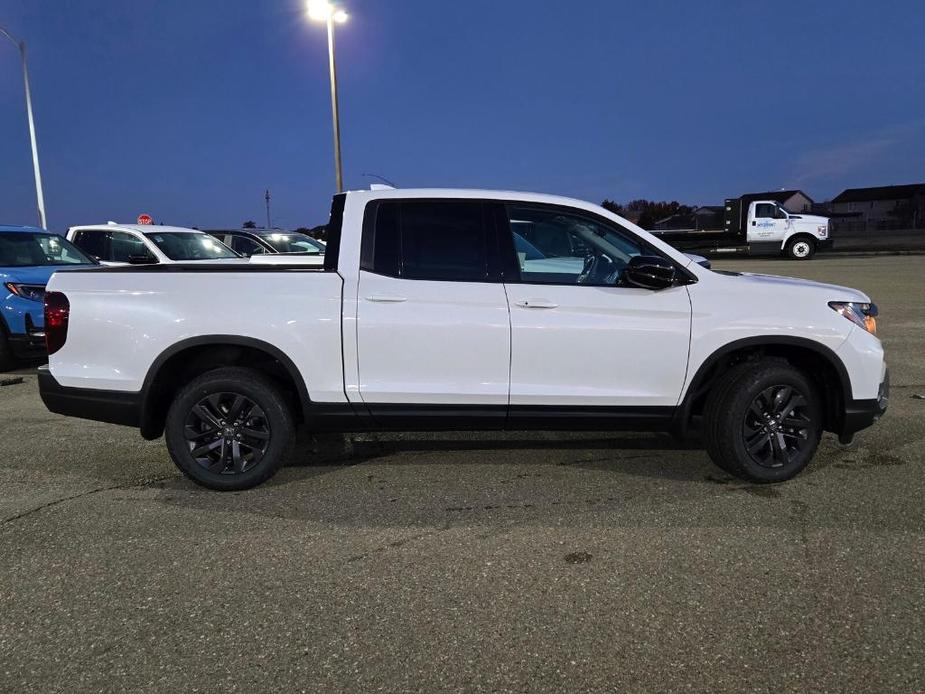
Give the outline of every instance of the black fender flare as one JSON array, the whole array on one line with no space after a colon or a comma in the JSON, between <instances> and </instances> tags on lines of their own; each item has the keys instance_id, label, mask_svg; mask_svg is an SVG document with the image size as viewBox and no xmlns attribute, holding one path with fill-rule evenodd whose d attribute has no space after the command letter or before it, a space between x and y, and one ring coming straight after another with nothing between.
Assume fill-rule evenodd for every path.
<instances>
[{"instance_id":1,"label":"black fender flare","mask_svg":"<svg viewBox=\"0 0 925 694\"><path fill-rule=\"evenodd\" d=\"M811 339L784 335L764 335L738 339L724 345L717 349L704 360L691 380L683 398L676 411L674 429L680 435L685 435L690 419L690 413L694 401L703 394L702 390L705 381L712 370L723 358L734 352L744 349L760 347L797 347L811 351L826 361L836 371L841 387L840 395L844 404L852 402L852 388L847 368L835 352L825 345Z\"/></svg>"},{"instance_id":2,"label":"black fender flare","mask_svg":"<svg viewBox=\"0 0 925 694\"><path fill-rule=\"evenodd\" d=\"M151 413L152 399L155 395L153 387L161 370L170 358L189 348L207 346L239 346L253 348L264 352L280 363L292 379L298 392L303 415L308 415L311 403L306 383L299 369L289 357L277 347L260 339L237 335L212 334L187 338L168 347L158 355L149 368L145 377L141 391L140 420L142 434L145 438L158 436L161 432L153 430L153 417Z\"/></svg>"}]
</instances>

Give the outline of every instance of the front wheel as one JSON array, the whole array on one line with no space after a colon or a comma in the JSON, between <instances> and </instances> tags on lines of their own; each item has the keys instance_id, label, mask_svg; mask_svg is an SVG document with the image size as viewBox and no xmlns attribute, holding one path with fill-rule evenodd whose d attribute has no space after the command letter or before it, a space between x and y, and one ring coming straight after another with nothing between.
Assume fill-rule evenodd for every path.
<instances>
[{"instance_id":1,"label":"front wheel","mask_svg":"<svg viewBox=\"0 0 925 694\"><path fill-rule=\"evenodd\" d=\"M708 397L705 414L705 439L707 450L714 463L731 474L751 482L766 483L785 481L795 476L810 462L818 446L822 432L822 410L817 390L804 374L784 361L764 360L735 367L720 378Z\"/></svg>"},{"instance_id":2,"label":"front wheel","mask_svg":"<svg viewBox=\"0 0 925 694\"><path fill-rule=\"evenodd\" d=\"M806 260L812 258L815 252L815 242L809 238L801 236L793 238L787 243L786 250L786 254L790 259L799 260Z\"/></svg>"},{"instance_id":3,"label":"front wheel","mask_svg":"<svg viewBox=\"0 0 925 694\"><path fill-rule=\"evenodd\" d=\"M185 475L202 486L223 491L249 489L269 479L288 457L294 433L293 418L284 395L275 383L258 372L249 369L230 367L210 371L193 380L178 393L168 411L165 429L167 447L174 462Z\"/></svg>"}]
</instances>

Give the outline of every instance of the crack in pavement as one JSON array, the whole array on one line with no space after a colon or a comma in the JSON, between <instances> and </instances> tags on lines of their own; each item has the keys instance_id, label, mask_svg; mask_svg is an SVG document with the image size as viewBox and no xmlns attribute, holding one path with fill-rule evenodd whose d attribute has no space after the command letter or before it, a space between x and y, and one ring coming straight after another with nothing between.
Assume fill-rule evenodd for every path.
<instances>
[{"instance_id":1,"label":"crack in pavement","mask_svg":"<svg viewBox=\"0 0 925 694\"><path fill-rule=\"evenodd\" d=\"M353 563L370 557L394 548L399 548L409 543L439 534L450 529L450 524L445 524L443 527L434 529L423 533L419 533L410 537L404 538L390 542L363 553L351 556L346 559L345 563Z\"/></svg>"},{"instance_id":2,"label":"crack in pavement","mask_svg":"<svg viewBox=\"0 0 925 694\"><path fill-rule=\"evenodd\" d=\"M143 481L140 483L116 485L96 488L90 490L69 496L56 499L50 501L12 516L0 520L0 526L8 524L24 518L41 511L70 501L83 498L103 492L122 489L143 488L164 481L177 478L176 474Z\"/></svg>"}]
</instances>

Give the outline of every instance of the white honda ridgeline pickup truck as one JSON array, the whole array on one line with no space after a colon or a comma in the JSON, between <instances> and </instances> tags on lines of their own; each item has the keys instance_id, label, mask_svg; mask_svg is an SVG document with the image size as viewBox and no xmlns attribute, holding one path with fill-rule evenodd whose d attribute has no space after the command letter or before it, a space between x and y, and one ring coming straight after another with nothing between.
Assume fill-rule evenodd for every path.
<instances>
[{"instance_id":1,"label":"white honda ridgeline pickup truck","mask_svg":"<svg viewBox=\"0 0 925 694\"><path fill-rule=\"evenodd\" d=\"M71 271L53 275L44 299L50 364L38 374L42 399L52 412L137 427L147 440L164 434L172 460L193 481L218 490L246 489L267 480L283 464L298 424L314 431L545 429L550 430L662 430L681 436L699 433L712 460L727 472L752 482L778 482L795 476L812 459L823 431L834 432L845 442L880 418L888 401L888 377L870 298L857 290L788 278L710 271L635 225L593 204L547 195L469 190L373 190L334 196L323 265L299 256L258 255L246 264L170 264Z\"/></svg>"}]
</instances>

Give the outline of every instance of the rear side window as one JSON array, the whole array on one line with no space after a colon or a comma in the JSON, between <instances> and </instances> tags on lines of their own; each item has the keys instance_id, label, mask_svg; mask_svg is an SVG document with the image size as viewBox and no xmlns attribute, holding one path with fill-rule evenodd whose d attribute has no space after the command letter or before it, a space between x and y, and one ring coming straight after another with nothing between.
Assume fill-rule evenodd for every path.
<instances>
[{"instance_id":1,"label":"rear side window","mask_svg":"<svg viewBox=\"0 0 925 694\"><path fill-rule=\"evenodd\" d=\"M86 252L93 256L103 259L106 252L105 233L101 232L84 231L80 231L75 234L74 240L74 244Z\"/></svg>"},{"instance_id":2,"label":"rear side window","mask_svg":"<svg viewBox=\"0 0 925 694\"><path fill-rule=\"evenodd\" d=\"M134 260L146 259L150 261L154 259L153 254L148 250L143 241L131 234L125 232L96 230L85 230L75 233L74 243L78 248L103 261L128 263Z\"/></svg>"},{"instance_id":3,"label":"rear side window","mask_svg":"<svg viewBox=\"0 0 925 694\"><path fill-rule=\"evenodd\" d=\"M116 262L129 263L134 260L147 259L153 259L153 255L147 248L142 240L130 234L123 232L108 232L110 246L108 256L102 259Z\"/></svg>"},{"instance_id":4,"label":"rear side window","mask_svg":"<svg viewBox=\"0 0 925 694\"><path fill-rule=\"evenodd\" d=\"M229 245L236 252L244 256L249 257L253 255L264 254L265 250L262 246L255 241L245 236L233 235L225 238L225 243ZM227 243L230 238L230 244Z\"/></svg>"},{"instance_id":5,"label":"rear side window","mask_svg":"<svg viewBox=\"0 0 925 694\"><path fill-rule=\"evenodd\" d=\"M373 222L364 225L363 268L379 274L407 279L447 281L487 281L490 276L490 245L493 239L482 202L462 200L407 200L379 202L375 209Z\"/></svg>"}]
</instances>

